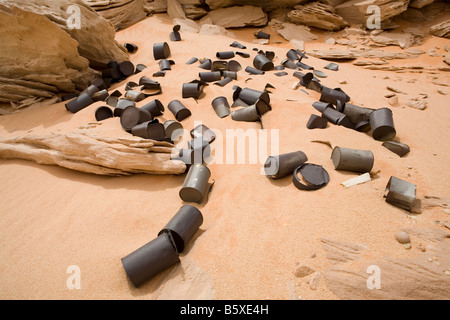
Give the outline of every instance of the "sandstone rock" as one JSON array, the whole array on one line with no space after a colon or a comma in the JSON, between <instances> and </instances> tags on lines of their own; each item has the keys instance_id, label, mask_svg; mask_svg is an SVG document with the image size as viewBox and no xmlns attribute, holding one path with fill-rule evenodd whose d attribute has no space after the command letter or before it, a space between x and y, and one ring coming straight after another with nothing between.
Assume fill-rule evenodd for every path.
<instances>
[{"instance_id":1,"label":"sandstone rock","mask_svg":"<svg viewBox=\"0 0 450 320\"><path fill-rule=\"evenodd\" d=\"M314 2L306 5L300 6L296 6L294 10L288 13L288 21L298 24L302 24L321 29L331 31L337 31L349 26L347 22L341 17L336 14L334 9L332 6L322 3L318 2Z\"/></svg>"},{"instance_id":2,"label":"sandstone rock","mask_svg":"<svg viewBox=\"0 0 450 320\"><path fill-rule=\"evenodd\" d=\"M441 23L433 26L430 29L430 33L435 36L447 38L450 38L450 20L448 20L446 21Z\"/></svg>"},{"instance_id":3,"label":"sandstone rock","mask_svg":"<svg viewBox=\"0 0 450 320\"><path fill-rule=\"evenodd\" d=\"M305 42L302 40L301 40L294 39L290 40L291 45L296 49L303 51L305 50Z\"/></svg>"},{"instance_id":4,"label":"sandstone rock","mask_svg":"<svg viewBox=\"0 0 450 320\"><path fill-rule=\"evenodd\" d=\"M407 21L410 22L421 22L425 20L426 20L426 18L423 13L419 10L414 8L409 8L398 16Z\"/></svg>"},{"instance_id":5,"label":"sandstone rock","mask_svg":"<svg viewBox=\"0 0 450 320\"><path fill-rule=\"evenodd\" d=\"M310 28L306 26L302 25L298 25L290 23L283 23L282 28L277 30L278 33L284 38L289 41L293 40L297 40L306 41L316 40L318 37L311 33Z\"/></svg>"},{"instance_id":6,"label":"sandstone rock","mask_svg":"<svg viewBox=\"0 0 450 320\"><path fill-rule=\"evenodd\" d=\"M311 274L314 273L314 270L307 266L302 265L302 266L297 267L295 271L294 270L294 275L297 277L301 278Z\"/></svg>"},{"instance_id":7,"label":"sandstone rock","mask_svg":"<svg viewBox=\"0 0 450 320\"><path fill-rule=\"evenodd\" d=\"M148 0L146 5L144 7L144 11L149 14L160 13L168 12L167 11L167 0Z\"/></svg>"},{"instance_id":8,"label":"sandstone rock","mask_svg":"<svg viewBox=\"0 0 450 320\"><path fill-rule=\"evenodd\" d=\"M325 42L325 44L331 45L335 45L336 44L336 40L333 38L328 38Z\"/></svg>"},{"instance_id":9,"label":"sandstone rock","mask_svg":"<svg viewBox=\"0 0 450 320\"><path fill-rule=\"evenodd\" d=\"M233 37L235 36L230 32L228 31L224 28L220 26L209 24L203 24L200 29L199 32L199 34L208 35L219 35Z\"/></svg>"},{"instance_id":10,"label":"sandstone rock","mask_svg":"<svg viewBox=\"0 0 450 320\"><path fill-rule=\"evenodd\" d=\"M406 102L407 107L408 106L417 109L421 110L425 110L427 107L428 106L427 101L423 100L416 99L412 99Z\"/></svg>"},{"instance_id":11,"label":"sandstone rock","mask_svg":"<svg viewBox=\"0 0 450 320\"><path fill-rule=\"evenodd\" d=\"M171 153L174 146L169 143L137 138L108 138L96 135L83 131L61 134L54 134L43 136L37 136L29 135L10 138L0 140L0 158L9 159L22 159L37 162L38 164L55 165L74 170L101 175L116 176L129 175L138 173L161 174L182 174L186 168L184 162L171 160Z\"/></svg>"},{"instance_id":12,"label":"sandstone rock","mask_svg":"<svg viewBox=\"0 0 450 320\"><path fill-rule=\"evenodd\" d=\"M106 66L106 64L112 61L116 61L121 62L129 59L126 49L115 41L115 30L111 22L103 18L87 5L80 0L0 0L0 4L10 8L15 7L44 16L57 25L66 32L79 43L78 51L80 55L89 60L91 67L98 68ZM82 23L80 29L75 28L70 30L67 26L67 20L70 15L67 10L70 5L77 5L80 10Z\"/></svg>"},{"instance_id":13,"label":"sandstone rock","mask_svg":"<svg viewBox=\"0 0 450 320\"><path fill-rule=\"evenodd\" d=\"M450 261L450 248L446 242L449 232L431 228L424 232L436 243L432 253L442 264L444 268L434 263L430 264L426 259L430 252L421 252L410 259L405 259L385 257L372 261L362 261L362 254L358 255L358 263L341 263L331 267L323 273L327 286L339 299L348 300L408 300L412 299L419 300L434 300L447 299L450 295L450 279L445 273L446 266ZM369 289L370 277L376 274L369 267L379 267L380 272L380 288ZM346 247L340 249L336 248L336 255L346 255ZM404 230L409 233L421 237L421 232L414 233L414 230Z\"/></svg>"},{"instance_id":14,"label":"sandstone rock","mask_svg":"<svg viewBox=\"0 0 450 320\"><path fill-rule=\"evenodd\" d=\"M89 68L89 61L79 55L77 48L78 43L59 27L44 16L17 8L7 8L0 3L0 36L3 42L1 49L0 62L0 101L19 103L24 100L33 99L37 102L43 99L52 98L60 91L70 92L87 87L95 77L95 71Z\"/></svg>"},{"instance_id":15,"label":"sandstone rock","mask_svg":"<svg viewBox=\"0 0 450 320\"><path fill-rule=\"evenodd\" d=\"M180 4L186 18L191 19L198 19L202 17L208 13L203 7L203 0L178 0L179 5ZM168 8L168 4L167 0L147 0L147 2L144 6L144 10L147 14L162 13L167 12Z\"/></svg>"},{"instance_id":16,"label":"sandstone rock","mask_svg":"<svg viewBox=\"0 0 450 320\"><path fill-rule=\"evenodd\" d=\"M444 62L449 65L450 65L450 55L445 55L444 58Z\"/></svg>"},{"instance_id":17,"label":"sandstone rock","mask_svg":"<svg viewBox=\"0 0 450 320\"><path fill-rule=\"evenodd\" d=\"M275 20L279 21L280 22L286 22L288 18L287 16L288 14L292 9L284 8L281 8L274 10L269 13L269 17L270 21Z\"/></svg>"},{"instance_id":18,"label":"sandstone rock","mask_svg":"<svg viewBox=\"0 0 450 320\"><path fill-rule=\"evenodd\" d=\"M313 50L307 52L307 55L311 55L311 56L327 60L353 60L357 59L357 55L353 51L349 50Z\"/></svg>"},{"instance_id":19,"label":"sandstone rock","mask_svg":"<svg viewBox=\"0 0 450 320\"><path fill-rule=\"evenodd\" d=\"M213 10L220 8L228 7L238 5L249 5L258 6L262 8L266 11L270 11L274 10L278 8L291 8L298 4L306 3L309 0L279 0L275 1L271 0L206 0L206 4Z\"/></svg>"},{"instance_id":20,"label":"sandstone rock","mask_svg":"<svg viewBox=\"0 0 450 320\"><path fill-rule=\"evenodd\" d=\"M83 2L90 6L104 18L112 22L116 30L124 29L147 17L146 16L144 10L144 6L147 0L83 0Z\"/></svg>"},{"instance_id":21,"label":"sandstone rock","mask_svg":"<svg viewBox=\"0 0 450 320\"><path fill-rule=\"evenodd\" d=\"M381 22L386 21L395 16L407 10L409 2L409 0L352 0L343 3L335 7L336 13L337 14L345 19L347 22L352 23L366 25L368 20L372 13L367 13L367 8L372 5L376 5L380 8Z\"/></svg>"},{"instance_id":22,"label":"sandstone rock","mask_svg":"<svg viewBox=\"0 0 450 320\"><path fill-rule=\"evenodd\" d=\"M406 49L414 45L420 45L423 41L423 36L413 34L413 33L384 32L379 35L375 36L370 35L370 39L375 43L387 46L391 45L395 45L399 46L403 49Z\"/></svg>"},{"instance_id":23,"label":"sandstone rock","mask_svg":"<svg viewBox=\"0 0 450 320\"><path fill-rule=\"evenodd\" d=\"M191 19L199 19L205 16L205 15L209 13L202 7L200 7L196 5L192 5L186 4L187 5L182 5L183 10L185 13L186 18Z\"/></svg>"},{"instance_id":24,"label":"sandstone rock","mask_svg":"<svg viewBox=\"0 0 450 320\"><path fill-rule=\"evenodd\" d=\"M410 4L409 5L410 7L419 9L430 4L434 2L436 0L411 0Z\"/></svg>"},{"instance_id":25,"label":"sandstone rock","mask_svg":"<svg viewBox=\"0 0 450 320\"><path fill-rule=\"evenodd\" d=\"M212 24L217 25L226 28L243 27L250 26L262 26L267 24L268 20L267 16L260 7L248 6L234 6L236 7L225 8L214 10L208 13L205 17L200 20L200 24L205 23L206 20Z\"/></svg>"},{"instance_id":26,"label":"sandstone rock","mask_svg":"<svg viewBox=\"0 0 450 320\"><path fill-rule=\"evenodd\" d=\"M183 10L183 8L180 3L176 0L167 0L167 13L171 19L175 19L176 18L181 19L185 19L186 17L185 13Z\"/></svg>"},{"instance_id":27,"label":"sandstone rock","mask_svg":"<svg viewBox=\"0 0 450 320\"><path fill-rule=\"evenodd\" d=\"M388 99L388 103L392 106L398 106L398 98L397 96L393 96Z\"/></svg>"}]
</instances>

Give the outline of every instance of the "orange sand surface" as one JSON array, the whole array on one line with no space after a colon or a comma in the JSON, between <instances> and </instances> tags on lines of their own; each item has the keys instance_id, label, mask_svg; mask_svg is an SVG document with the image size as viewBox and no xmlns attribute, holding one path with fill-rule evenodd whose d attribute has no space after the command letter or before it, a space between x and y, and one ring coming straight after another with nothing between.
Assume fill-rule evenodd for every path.
<instances>
[{"instance_id":1,"label":"orange sand surface","mask_svg":"<svg viewBox=\"0 0 450 320\"><path fill-rule=\"evenodd\" d=\"M196 205L204 216L204 223L180 258L181 264L160 274L138 289L128 280L120 259L152 240L184 203L178 195L185 176L155 176L142 174L128 177L102 177L20 160L0 160L0 299L338 299L323 279L316 290L312 290L305 279L297 278L293 273L297 266L306 265L319 272L326 270L330 264L319 239L325 238L367 245L364 259L373 260L384 256L410 258L419 254L412 236L412 250L407 250L395 240L395 232L404 227L440 228L435 221L447 221L450 216L437 206L415 216L385 202L383 196L388 179L393 175L417 185L417 198L427 195L449 197L450 130L449 95L438 94L438 88L450 92L450 88L433 84L433 77L450 86L449 72L404 72L370 71L346 61L336 73L322 68L330 62L311 57L303 62L326 72L328 77L321 82L331 88L340 87L350 96L352 103L371 108L390 107L393 111L398 140L409 145L412 151L402 158L386 149L369 135L330 124L325 130L307 130L306 124L311 114L319 114L311 105L321 97L317 92L307 90L309 94L290 88L299 80L292 76L293 70L287 69L289 76L279 77L268 71L264 76L249 75L242 69L237 80L222 88L211 84L205 88L206 95L197 102L192 99L181 100L181 84L198 78L198 64L184 65L191 57L215 59L216 52L231 50L229 44L236 40L246 45L252 58L235 57L244 67L252 64L255 47L276 52L275 65L279 64L291 46L267 28L280 43L261 45L251 43L255 29L233 30L237 38L182 33L183 42L170 42L168 37L173 25L166 14L153 16L117 34L118 43L131 42L139 46L138 52L131 56L133 64L143 63L149 67L142 73L131 77L126 81L138 81L142 75L150 76L160 69L152 54L153 43L165 41L169 43L175 63L164 78L154 78L162 84L163 94L156 97L166 106L171 100L180 99L192 112L192 116L181 123L189 132L197 121L201 121L214 131L224 133L226 129L260 129L260 123L237 122L228 117L220 120L211 108L211 101L222 94L232 103L233 85L261 90L270 82L272 111L262 117L263 129L279 129L280 153L302 150L309 157L309 162L322 165L330 175L330 183L320 190L309 192L297 190L289 177L275 181L261 175L262 164L213 164L209 166L215 183L207 203ZM0 117L0 135L10 137L27 133L38 134L73 131L95 120L94 110L105 103L98 102L75 114L68 113L61 103ZM330 159L331 148L311 140L325 140L336 146L373 151L375 158L373 172L380 171L372 181L346 189L340 183L358 175L351 172L336 171ZM414 60L393 60L390 65L420 65L426 67L445 67L442 57L431 57L425 54ZM89 130L110 136L129 136L121 127L117 118L112 118ZM434 48L443 55L450 40L428 36L419 48L427 51ZM81 271L81 290L69 290L66 283L69 276L67 267L77 265ZM404 105L408 98L417 97L422 93L427 94L428 108L420 111ZM407 93L399 95L399 106L391 107L385 97L388 85ZM306 51L326 47L322 39L306 43ZM167 109L161 121L175 118ZM124 91L125 81L110 88ZM380 50L402 51L398 48L387 47Z\"/></svg>"}]
</instances>

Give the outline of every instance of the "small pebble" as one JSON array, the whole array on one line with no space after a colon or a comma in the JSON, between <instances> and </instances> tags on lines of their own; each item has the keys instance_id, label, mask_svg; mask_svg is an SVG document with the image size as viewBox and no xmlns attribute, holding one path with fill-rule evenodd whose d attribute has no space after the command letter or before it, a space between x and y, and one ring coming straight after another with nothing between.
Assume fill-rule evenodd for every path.
<instances>
[{"instance_id":1,"label":"small pebble","mask_svg":"<svg viewBox=\"0 0 450 320\"><path fill-rule=\"evenodd\" d=\"M398 105L398 98L395 94L394 96L388 99L388 103L392 106L394 106Z\"/></svg>"},{"instance_id":2,"label":"small pebble","mask_svg":"<svg viewBox=\"0 0 450 320\"><path fill-rule=\"evenodd\" d=\"M299 278L304 277L310 274L314 273L314 270L312 269L307 266L300 266L294 271L294 275Z\"/></svg>"},{"instance_id":3,"label":"small pebble","mask_svg":"<svg viewBox=\"0 0 450 320\"><path fill-rule=\"evenodd\" d=\"M427 258L427 259L429 262L433 262L433 259L431 258Z\"/></svg>"},{"instance_id":4,"label":"small pebble","mask_svg":"<svg viewBox=\"0 0 450 320\"><path fill-rule=\"evenodd\" d=\"M399 231L395 236L398 242L404 244L410 243L410 238L409 234L403 231Z\"/></svg>"},{"instance_id":5,"label":"small pebble","mask_svg":"<svg viewBox=\"0 0 450 320\"><path fill-rule=\"evenodd\" d=\"M406 243L402 245L404 246L404 248L408 250L411 249L411 244L410 243Z\"/></svg>"}]
</instances>

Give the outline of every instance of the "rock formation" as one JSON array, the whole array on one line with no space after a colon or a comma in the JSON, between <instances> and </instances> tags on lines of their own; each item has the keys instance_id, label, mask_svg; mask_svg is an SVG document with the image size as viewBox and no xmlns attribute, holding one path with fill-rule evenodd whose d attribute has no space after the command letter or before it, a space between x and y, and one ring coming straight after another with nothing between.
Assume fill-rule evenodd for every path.
<instances>
[{"instance_id":1,"label":"rock formation","mask_svg":"<svg viewBox=\"0 0 450 320\"><path fill-rule=\"evenodd\" d=\"M449 235L446 231L434 228L430 229L413 229L403 230L418 238L422 243L428 243L428 249L410 259L405 259L390 257L384 257L374 261L368 261L364 259L364 253L368 250L366 246L325 239L321 239L327 257L333 265L323 273L328 288L339 298L344 300L365 299L388 300L397 299L401 300L412 299L416 300L441 299L447 300L450 296L450 279L445 270L448 264L450 255L450 248L447 243ZM380 272L380 287L371 289L371 276L375 274L369 267L376 267ZM435 259L439 263L432 263Z\"/></svg>"},{"instance_id":2,"label":"rock formation","mask_svg":"<svg viewBox=\"0 0 450 320\"><path fill-rule=\"evenodd\" d=\"M200 24L207 23L217 25L226 28L240 27L253 26L262 26L267 24L268 20L267 16L260 7L248 6L234 6L236 7L224 8L215 10L208 13L205 17L200 20Z\"/></svg>"},{"instance_id":3,"label":"rock formation","mask_svg":"<svg viewBox=\"0 0 450 320\"><path fill-rule=\"evenodd\" d=\"M433 26L430 29L430 33L435 36L447 38L450 38L450 20L448 20L446 21L441 23Z\"/></svg>"},{"instance_id":4,"label":"rock formation","mask_svg":"<svg viewBox=\"0 0 450 320\"><path fill-rule=\"evenodd\" d=\"M419 9L424 7L434 2L434 0L411 0L409 7L415 8Z\"/></svg>"},{"instance_id":5,"label":"rock formation","mask_svg":"<svg viewBox=\"0 0 450 320\"><path fill-rule=\"evenodd\" d=\"M315 2L302 6L295 6L295 9L288 13L288 19L289 21L297 24L301 24L325 30L332 31L338 31L350 25L346 22L343 18L336 14L334 8L330 5L319 2Z\"/></svg>"},{"instance_id":6,"label":"rock formation","mask_svg":"<svg viewBox=\"0 0 450 320\"><path fill-rule=\"evenodd\" d=\"M336 13L350 23L361 24L366 25L367 21L372 14L372 13L367 13L368 6L375 5L380 8L381 22L386 21L393 17L398 15L408 9L409 0L350 0L352 1L347 1L340 4L335 7Z\"/></svg>"},{"instance_id":7,"label":"rock formation","mask_svg":"<svg viewBox=\"0 0 450 320\"><path fill-rule=\"evenodd\" d=\"M8 8L18 7L20 9L44 16L54 23L69 34L74 39L79 43L78 51L80 55L89 60L91 67L103 67L111 61L124 61L129 59L125 49L115 41L115 31L113 25L107 20L102 18L92 9L80 0L0 0L0 4ZM76 5L80 9L81 19L80 29L69 29L67 25L67 21L70 15L67 11L70 5ZM39 30L43 33L45 31Z\"/></svg>"},{"instance_id":8,"label":"rock formation","mask_svg":"<svg viewBox=\"0 0 450 320\"><path fill-rule=\"evenodd\" d=\"M184 12L186 18L191 19L200 19L208 13L203 6L204 2L203 0L177 0ZM163 13L168 11L168 0L148 0L144 7L144 11L149 14L158 13Z\"/></svg>"},{"instance_id":9,"label":"rock formation","mask_svg":"<svg viewBox=\"0 0 450 320\"><path fill-rule=\"evenodd\" d=\"M279 8L291 8L296 5L301 4L307 2L307 0L279 0L275 1L267 0L206 0L206 4L213 10L220 8L229 7L239 5L247 5L258 6L262 7L266 11L270 11Z\"/></svg>"},{"instance_id":10,"label":"rock formation","mask_svg":"<svg viewBox=\"0 0 450 320\"><path fill-rule=\"evenodd\" d=\"M83 0L83 2L90 6L96 11L104 18L112 22L116 30L124 29L145 18L144 6L146 2L145 0Z\"/></svg>"},{"instance_id":11,"label":"rock formation","mask_svg":"<svg viewBox=\"0 0 450 320\"><path fill-rule=\"evenodd\" d=\"M43 136L36 136L30 135L4 139L0 139L0 158L9 159L20 159L33 161L39 164L54 165L87 173L92 173L100 175L115 176L129 175L138 173L161 174L181 174L187 169L183 162L170 160L173 145L169 143L137 138L108 138L94 135L84 131L61 134L54 134Z\"/></svg>"},{"instance_id":12,"label":"rock formation","mask_svg":"<svg viewBox=\"0 0 450 320\"><path fill-rule=\"evenodd\" d=\"M87 5L77 0L0 0L0 34L4 42L0 50L0 101L24 105L20 101L38 101L49 98L55 98L58 92L72 92L85 89L98 73L91 68L102 67L111 61L121 61L129 60L126 50L115 41L115 30L111 23L101 17ZM80 9L80 29L69 29L67 21L71 14L67 9L74 4Z\"/></svg>"},{"instance_id":13,"label":"rock formation","mask_svg":"<svg viewBox=\"0 0 450 320\"><path fill-rule=\"evenodd\" d=\"M57 93L61 91L70 92L87 87L95 76L95 71L89 68L89 61L80 56L77 50L78 43L59 27L44 16L17 8L10 9L0 4L0 36L3 42L0 51L0 102L19 102L33 97L38 100L55 97Z\"/></svg>"}]
</instances>

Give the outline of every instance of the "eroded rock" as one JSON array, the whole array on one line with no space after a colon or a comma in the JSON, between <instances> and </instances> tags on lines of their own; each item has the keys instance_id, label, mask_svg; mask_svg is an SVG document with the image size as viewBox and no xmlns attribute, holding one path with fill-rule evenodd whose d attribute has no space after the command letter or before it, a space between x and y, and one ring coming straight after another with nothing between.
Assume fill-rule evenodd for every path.
<instances>
[{"instance_id":1,"label":"eroded rock","mask_svg":"<svg viewBox=\"0 0 450 320\"><path fill-rule=\"evenodd\" d=\"M380 19L382 23L389 20L390 18L394 17L407 10L409 2L409 0L351 0L338 5L335 7L336 13L342 17L347 21L351 23L366 25L369 18L373 13L373 12L367 10L369 6L374 5L379 7L381 16ZM384 26L380 26L384 29L388 28L388 24Z\"/></svg>"},{"instance_id":2,"label":"eroded rock","mask_svg":"<svg viewBox=\"0 0 450 320\"><path fill-rule=\"evenodd\" d=\"M267 14L264 13L260 7L250 6L233 6L235 7L225 8L214 10L208 13L205 17L200 20L200 24L207 23L217 25L226 28L242 27L251 26L262 26L267 24L268 20Z\"/></svg>"},{"instance_id":3,"label":"eroded rock","mask_svg":"<svg viewBox=\"0 0 450 320\"><path fill-rule=\"evenodd\" d=\"M18 102L33 98L40 100L54 97L60 91L70 92L87 87L95 77L95 71L89 68L89 61L79 55L77 48L78 43L63 30L44 16L17 8L6 8L0 4L0 36L4 42L1 49L0 62L0 102Z\"/></svg>"},{"instance_id":4,"label":"eroded rock","mask_svg":"<svg viewBox=\"0 0 450 320\"><path fill-rule=\"evenodd\" d=\"M347 22L341 17L335 13L335 9L330 5L325 4L320 2L314 2L309 4L301 6L296 6L294 10L288 13L288 20L293 23L305 25L325 30L332 31L337 31L349 26Z\"/></svg>"},{"instance_id":5,"label":"eroded rock","mask_svg":"<svg viewBox=\"0 0 450 320\"><path fill-rule=\"evenodd\" d=\"M450 38L450 20L448 20L436 25L435 25L430 28L430 33L435 36L447 38Z\"/></svg>"},{"instance_id":6,"label":"eroded rock","mask_svg":"<svg viewBox=\"0 0 450 320\"><path fill-rule=\"evenodd\" d=\"M0 139L0 158L9 159L22 159L36 162L40 164L55 165L74 170L101 175L114 176L130 175L138 173L161 174L182 174L186 168L184 162L171 160L171 153L174 147L171 143L138 138L108 138L81 131L62 134L52 134L44 136L27 135L4 139Z\"/></svg>"},{"instance_id":7,"label":"eroded rock","mask_svg":"<svg viewBox=\"0 0 450 320\"><path fill-rule=\"evenodd\" d=\"M83 0L83 2L90 6L104 18L112 22L116 30L124 29L146 18L144 7L146 0Z\"/></svg>"}]
</instances>

